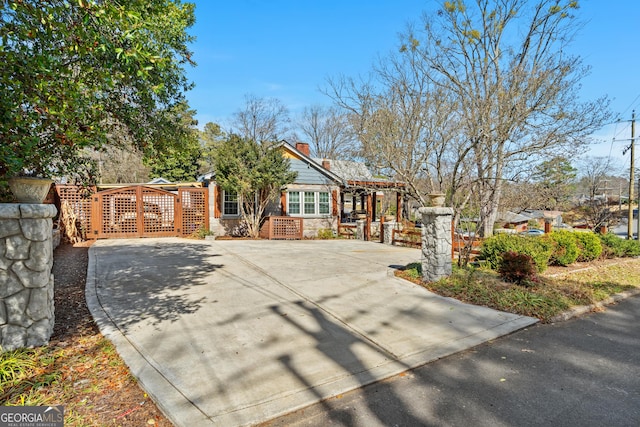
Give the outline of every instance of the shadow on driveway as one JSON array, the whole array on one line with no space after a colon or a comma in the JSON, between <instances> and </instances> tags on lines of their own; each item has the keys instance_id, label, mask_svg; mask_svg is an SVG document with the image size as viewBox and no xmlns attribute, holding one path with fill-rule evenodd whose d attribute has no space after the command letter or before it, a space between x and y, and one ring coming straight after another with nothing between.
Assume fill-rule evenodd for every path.
<instances>
[{"instance_id":1,"label":"shadow on driveway","mask_svg":"<svg viewBox=\"0 0 640 427\"><path fill-rule=\"evenodd\" d=\"M193 241L182 239L143 239L98 242L91 247L87 289L87 302L103 333L111 340L142 385L176 426L249 425L259 423L392 376L537 322L533 319L468 305L435 294L389 274L389 267L419 261L420 250L356 241ZM383 425L391 420L372 404L370 409ZM403 408L404 399L391 393L389 397L398 408ZM425 420L410 417L409 424L418 425Z\"/></svg>"}]
</instances>

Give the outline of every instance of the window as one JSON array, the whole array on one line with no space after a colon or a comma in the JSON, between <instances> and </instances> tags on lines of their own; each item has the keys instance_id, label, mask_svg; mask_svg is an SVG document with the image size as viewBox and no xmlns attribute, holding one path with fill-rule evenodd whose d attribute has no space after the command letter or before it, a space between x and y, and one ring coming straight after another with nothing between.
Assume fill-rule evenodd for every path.
<instances>
[{"instance_id":1,"label":"window","mask_svg":"<svg viewBox=\"0 0 640 427\"><path fill-rule=\"evenodd\" d=\"M328 215L330 212L329 192L321 192L319 193L318 194L318 202L319 214L324 215Z\"/></svg>"},{"instance_id":2,"label":"window","mask_svg":"<svg viewBox=\"0 0 640 427\"><path fill-rule=\"evenodd\" d=\"M236 193L226 192L226 190L223 194L223 216L239 216L239 209L238 196Z\"/></svg>"},{"instance_id":3,"label":"window","mask_svg":"<svg viewBox=\"0 0 640 427\"><path fill-rule=\"evenodd\" d=\"M298 215L309 216L326 215L330 215L330 198L328 192L296 191L288 192L288 207L287 212L291 215Z\"/></svg>"},{"instance_id":4,"label":"window","mask_svg":"<svg viewBox=\"0 0 640 427\"><path fill-rule=\"evenodd\" d=\"M312 215L316 214L315 205L315 197L316 193L312 192L304 192L304 214L307 215Z\"/></svg>"},{"instance_id":5,"label":"window","mask_svg":"<svg viewBox=\"0 0 640 427\"><path fill-rule=\"evenodd\" d=\"M300 193L298 192L290 192L288 193L289 197L288 200L289 204L288 209L289 214L293 215L297 215L301 213L300 208Z\"/></svg>"}]
</instances>

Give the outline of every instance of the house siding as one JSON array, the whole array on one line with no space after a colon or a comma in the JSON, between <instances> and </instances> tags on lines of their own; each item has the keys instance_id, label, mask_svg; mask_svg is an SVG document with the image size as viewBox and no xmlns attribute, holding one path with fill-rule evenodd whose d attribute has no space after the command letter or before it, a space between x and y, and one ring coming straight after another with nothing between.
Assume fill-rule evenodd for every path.
<instances>
[{"instance_id":1,"label":"house siding","mask_svg":"<svg viewBox=\"0 0 640 427\"><path fill-rule=\"evenodd\" d=\"M294 183L288 185L281 196L267 206L265 214L274 216L289 215L286 211L287 191L328 192L331 205L329 215L302 216L303 220L305 237L315 237L319 229L331 228L337 233L340 209L340 185L339 178L335 177L331 172L314 163L312 159L307 159L304 153L298 152L284 146L283 155L290 160L290 170L298 173ZM210 227L217 235L235 234L240 228L240 218L225 218L221 213L221 203L220 190L213 180L210 184L210 195L209 200L212 205ZM299 215L290 215L296 217Z\"/></svg>"},{"instance_id":2,"label":"house siding","mask_svg":"<svg viewBox=\"0 0 640 427\"><path fill-rule=\"evenodd\" d=\"M328 185L334 183L328 177L307 163L298 159L292 158L290 161L290 170L298 173L294 184Z\"/></svg>"}]
</instances>

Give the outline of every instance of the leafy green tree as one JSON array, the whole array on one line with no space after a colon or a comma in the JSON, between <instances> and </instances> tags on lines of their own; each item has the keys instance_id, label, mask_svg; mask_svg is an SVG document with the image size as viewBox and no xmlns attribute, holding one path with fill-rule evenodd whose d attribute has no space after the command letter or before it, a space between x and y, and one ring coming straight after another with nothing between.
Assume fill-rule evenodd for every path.
<instances>
[{"instance_id":1,"label":"leafy green tree","mask_svg":"<svg viewBox=\"0 0 640 427\"><path fill-rule=\"evenodd\" d=\"M200 172L204 174L213 171L214 167L214 151L218 144L227 139L227 135L218 124L211 122L205 123L205 125L203 130L199 132L201 148L202 152L200 160Z\"/></svg>"},{"instance_id":2,"label":"leafy green tree","mask_svg":"<svg viewBox=\"0 0 640 427\"><path fill-rule=\"evenodd\" d=\"M183 141L182 147L178 148L171 147L151 158L147 158L143 161L151 168L150 178L162 177L172 182L191 182L197 180L199 169L200 146L195 138L190 138L189 141Z\"/></svg>"},{"instance_id":3,"label":"leafy green tree","mask_svg":"<svg viewBox=\"0 0 640 427\"><path fill-rule=\"evenodd\" d=\"M199 142L199 133L196 127L197 123L194 117L196 111L189 109L185 101L177 105L171 110L172 118L177 129L183 130L175 136L181 140L161 151L156 150L152 153L148 153L143 162L151 168L150 177L162 177L173 182L195 181L198 175L200 163L201 149Z\"/></svg>"},{"instance_id":4,"label":"leafy green tree","mask_svg":"<svg viewBox=\"0 0 640 427\"><path fill-rule=\"evenodd\" d=\"M282 188L295 180L297 173L289 170L290 163L273 144L260 144L250 139L246 139L232 133L229 138L219 143L214 151L214 167L216 183L225 191L237 194L240 201L242 217L247 226L248 232L251 237L258 237L265 211L269 203L276 200Z\"/></svg>"},{"instance_id":5,"label":"leafy green tree","mask_svg":"<svg viewBox=\"0 0 640 427\"><path fill-rule=\"evenodd\" d=\"M88 180L92 173L91 162L85 155L87 149L99 150L108 145L136 147L144 153L161 152L170 147L180 146L184 129L176 125L171 109L184 99L184 92L192 87L186 78L184 65L192 63L187 45L192 39L185 30L194 24L194 5L176 0L135 0L121 1L77 0L3 0L0 4L0 83L2 99L0 105L0 180L23 173L46 176L78 175Z\"/></svg>"},{"instance_id":6,"label":"leafy green tree","mask_svg":"<svg viewBox=\"0 0 640 427\"><path fill-rule=\"evenodd\" d=\"M559 207L564 207L573 195L576 188L577 169L573 167L570 161L564 157L560 156L543 162L534 168L532 176L534 183L533 191L537 192L539 207L545 209L555 209Z\"/></svg>"}]
</instances>

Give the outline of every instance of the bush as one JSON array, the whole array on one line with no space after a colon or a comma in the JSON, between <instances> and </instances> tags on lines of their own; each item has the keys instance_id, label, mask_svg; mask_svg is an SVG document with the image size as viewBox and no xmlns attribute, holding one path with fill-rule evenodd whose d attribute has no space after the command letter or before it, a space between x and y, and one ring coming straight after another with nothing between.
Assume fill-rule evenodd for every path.
<instances>
[{"instance_id":1,"label":"bush","mask_svg":"<svg viewBox=\"0 0 640 427\"><path fill-rule=\"evenodd\" d=\"M483 241L481 252L481 258L487 260L492 269L498 269L501 263L503 254L510 251L531 256L539 273L547 269L553 246L547 239L507 234L497 234Z\"/></svg>"},{"instance_id":2,"label":"bush","mask_svg":"<svg viewBox=\"0 0 640 427\"><path fill-rule=\"evenodd\" d=\"M640 242L633 240L627 240L619 237L612 233L609 233L604 235L598 235L603 246L602 256L605 258L640 256Z\"/></svg>"},{"instance_id":3,"label":"bush","mask_svg":"<svg viewBox=\"0 0 640 427\"><path fill-rule=\"evenodd\" d=\"M550 239L554 242L551 258L551 263L562 266L567 266L576 262L580 254L575 233L564 230L558 230L560 231L555 231L550 234Z\"/></svg>"},{"instance_id":4,"label":"bush","mask_svg":"<svg viewBox=\"0 0 640 427\"><path fill-rule=\"evenodd\" d=\"M202 226L199 226L190 236L192 238L201 240L208 236L215 236L214 232Z\"/></svg>"},{"instance_id":5,"label":"bush","mask_svg":"<svg viewBox=\"0 0 640 427\"><path fill-rule=\"evenodd\" d=\"M591 261L597 259L602 253L603 249L601 241L596 234L589 232L574 232L576 242L579 248L579 252L578 261L583 262Z\"/></svg>"},{"instance_id":6,"label":"bush","mask_svg":"<svg viewBox=\"0 0 640 427\"><path fill-rule=\"evenodd\" d=\"M503 280L521 285L530 285L538 280L537 279L536 272L537 268L532 257L529 255L512 251L509 251L502 254L501 261L498 270L498 272Z\"/></svg>"},{"instance_id":7,"label":"bush","mask_svg":"<svg viewBox=\"0 0 640 427\"><path fill-rule=\"evenodd\" d=\"M317 238L320 239L332 239L335 237L332 229L328 228L321 228L323 229L318 229L317 234Z\"/></svg>"}]
</instances>

